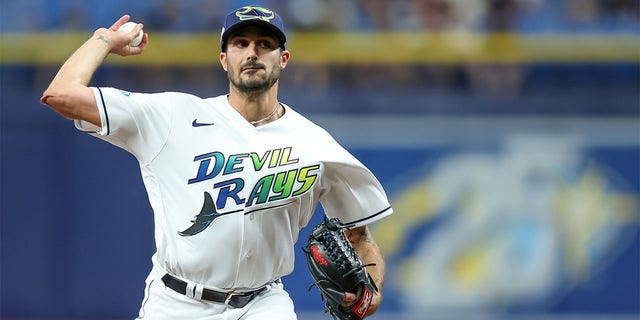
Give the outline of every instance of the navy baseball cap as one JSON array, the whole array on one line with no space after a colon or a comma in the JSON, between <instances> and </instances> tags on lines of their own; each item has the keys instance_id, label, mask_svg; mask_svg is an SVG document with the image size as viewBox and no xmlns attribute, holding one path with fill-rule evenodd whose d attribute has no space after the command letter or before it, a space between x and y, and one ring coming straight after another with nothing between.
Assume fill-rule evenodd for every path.
<instances>
[{"instance_id":1,"label":"navy baseball cap","mask_svg":"<svg viewBox=\"0 0 640 320\"><path fill-rule=\"evenodd\" d=\"M272 10L258 6L245 6L231 12L227 15L222 29L220 42L222 51L225 51L226 43L229 37L234 31L243 26L254 25L265 27L272 31L280 42L281 47L285 48L286 36L284 30L283 22L280 16Z\"/></svg>"}]
</instances>

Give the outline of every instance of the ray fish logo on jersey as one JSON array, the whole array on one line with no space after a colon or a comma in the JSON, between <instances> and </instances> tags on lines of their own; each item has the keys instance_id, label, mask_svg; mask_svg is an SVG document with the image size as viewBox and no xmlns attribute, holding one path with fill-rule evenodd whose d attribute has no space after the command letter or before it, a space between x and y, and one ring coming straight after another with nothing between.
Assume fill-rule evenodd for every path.
<instances>
[{"instance_id":1,"label":"ray fish logo on jersey","mask_svg":"<svg viewBox=\"0 0 640 320\"><path fill-rule=\"evenodd\" d=\"M268 22L275 17L275 13L268 9L256 6L245 6L234 13L239 19L243 21L248 20L260 19Z\"/></svg>"},{"instance_id":2,"label":"ray fish logo on jersey","mask_svg":"<svg viewBox=\"0 0 640 320\"><path fill-rule=\"evenodd\" d=\"M216 178L211 193L205 192L203 205L201 210L192 221L192 226L178 233L182 236L192 236L203 231L218 217L232 213L243 212L247 214L252 212L286 205L312 188L316 181L320 165L316 164L305 166L292 166L299 163L299 159L292 157L292 147L269 150L263 153L251 152L226 155L218 151L211 152L195 156L193 161L199 165L195 177L188 180L188 184L200 183ZM245 180L246 174L242 174L245 170L257 172L265 171L271 169L270 173L258 178L252 186L247 186ZM267 204L253 211L244 210L253 206ZM224 210L229 203L234 209ZM284 167L284 170L277 170ZM268 203L273 203L270 207Z\"/></svg>"}]
</instances>

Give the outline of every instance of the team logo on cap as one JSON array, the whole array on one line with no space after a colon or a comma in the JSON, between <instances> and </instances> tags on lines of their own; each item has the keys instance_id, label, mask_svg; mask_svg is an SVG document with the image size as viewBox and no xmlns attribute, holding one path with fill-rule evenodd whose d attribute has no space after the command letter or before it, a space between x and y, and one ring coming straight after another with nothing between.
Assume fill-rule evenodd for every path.
<instances>
[{"instance_id":1,"label":"team logo on cap","mask_svg":"<svg viewBox=\"0 0 640 320\"><path fill-rule=\"evenodd\" d=\"M275 17L275 13L268 9L260 7L254 6L245 6L236 11L235 14L240 20L250 20L259 19L268 22Z\"/></svg>"}]
</instances>

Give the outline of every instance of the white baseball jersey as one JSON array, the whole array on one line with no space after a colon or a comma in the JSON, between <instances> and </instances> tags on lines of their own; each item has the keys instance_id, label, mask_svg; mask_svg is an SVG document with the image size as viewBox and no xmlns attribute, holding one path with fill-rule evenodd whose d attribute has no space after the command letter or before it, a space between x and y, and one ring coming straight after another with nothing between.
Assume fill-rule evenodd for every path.
<instances>
[{"instance_id":1,"label":"white baseball jersey","mask_svg":"<svg viewBox=\"0 0 640 320\"><path fill-rule=\"evenodd\" d=\"M392 213L390 205L381 185L370 171L332 138L328 133L286 105L283 117L265 125L254 127L229 104L226 95L205 99L188 94L171 92L151 94L131 93L113 88L93 88L102 122L101 129L84 121L76 121L77 127L128 151L137 158L150 203L154 211L156 252L153 258L154 265L176 276L218 290L238 290L259 288L293 271L295 246L300 228L307 225L319 201L327 215L358 226L368 224Z\"/></svg>"}]
</instances>

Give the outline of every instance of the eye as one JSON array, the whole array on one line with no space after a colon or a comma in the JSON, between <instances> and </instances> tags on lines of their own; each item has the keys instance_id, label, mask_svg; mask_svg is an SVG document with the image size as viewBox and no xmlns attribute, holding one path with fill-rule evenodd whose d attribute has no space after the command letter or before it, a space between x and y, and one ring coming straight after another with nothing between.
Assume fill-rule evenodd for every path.
<instances>
[{"instance_id":1,"label":"eye","mask_svg":"<svg viewBox=\"0 0 640 320\"><path fill-rule=\"evenodd\" d=\"M261 47L262 48L272 50L276 48L277 46L277 44L273 39L269 38L263 38L265 39L260 39L256 41L257 46Z\"/></svg>"},{"instance_id":2,"label":"eye","mask_svg":"<svg viewBox=\"0 0 640 320\"><path fill-rule=\"evenodd\" d=\"M248 46L249 45L249 41L245 39L241 38L236 38L232 40L231 43L233 46L243 48Z\"/></svg>"}]
</instances>

